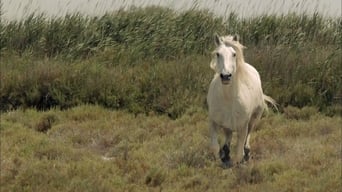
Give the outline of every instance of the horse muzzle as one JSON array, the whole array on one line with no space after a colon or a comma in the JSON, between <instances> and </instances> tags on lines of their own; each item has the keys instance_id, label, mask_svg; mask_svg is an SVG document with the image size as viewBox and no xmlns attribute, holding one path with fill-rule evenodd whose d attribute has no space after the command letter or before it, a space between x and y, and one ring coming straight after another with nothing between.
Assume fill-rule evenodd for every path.
<instances>
[{"instance_id":1,"label":"horse muzzle","mask_svg":"<svg viewBox=\"0 0 342 192\"><path fill-rule=\"evenodd\" d=\"M232 74L222 74L221 72L220 76L222 84L229 84L230 80L231 80Z\"/></svg>"}]
</instances>

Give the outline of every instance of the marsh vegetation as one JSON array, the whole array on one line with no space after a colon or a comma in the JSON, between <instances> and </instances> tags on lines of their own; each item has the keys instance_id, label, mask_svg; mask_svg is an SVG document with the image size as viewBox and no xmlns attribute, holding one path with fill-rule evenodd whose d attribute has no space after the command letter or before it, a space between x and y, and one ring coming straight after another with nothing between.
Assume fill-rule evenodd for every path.
<instances>
[{"instance_id":1,"label":"marsh vegetation","mask_svg":"<svg viewBox=\"0 0 342 192\"><path fill-rule=\"evenodd\" d=\"M321 191L338 191L341 187L341 143L342 49L341 19L327 19L318 14L308 15L289 14L280 16L266 15L253 18L241 18L232 12L224 19L202 10L191 10L179 12L159 7L149 7L122 10L99 17L88 17L78 14L68 15L62 18L47 19L44 15L32 15L23 21L0 22L1 64L0 108L1 112L1 191L210 191ZM225 34L239 34L246 48L245 59L260 72L265 93L273 97L279 103L280 113L270 112L260 123L251 138L252 161L238 168L224 170L208 155L208 144L207 111L205 101L208 86L213 74L209 67L214 33Z\"/></svg>"}]
</instances>

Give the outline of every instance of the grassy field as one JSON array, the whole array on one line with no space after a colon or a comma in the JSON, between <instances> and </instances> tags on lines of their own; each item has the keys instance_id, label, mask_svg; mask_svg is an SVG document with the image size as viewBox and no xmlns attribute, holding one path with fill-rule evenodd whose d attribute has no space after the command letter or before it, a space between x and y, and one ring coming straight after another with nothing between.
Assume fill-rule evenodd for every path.
<instances>
[{"instance_id":1,"label":"grassy field","mask_svg":"<svg viewBox=\"0 0 342 192\"><path fill-rule=\"evenodd\" d=\"M30 109L14 111L1 115L1 191L190 191L318 191L338 191L342 188L341 177L341 127L342 121L341 116L328 117L321 114L314 108L306 107L302 109L288 107L283 114L270 114L261 121L251 138L252 159L247 163L231 169L222 169L219 162L214 161L208 152L209 143L206 111L199 108L191 108L180 118L173 120L165 116L145 115L134 116L130 113L105 109L99 106L84 105L63 111L53 110L42 112Z\"/></svg>"},{"instance_id":2,"label":"grassy field","mask_svg":"<svg viewBox=\"0 0 342 192\"><path fill-rule=\"evenodd\" d=\"M342 81L342 41L341 18L329 19L316 14L310 15L289 14L280 16L266 15L253 18L239 18L233 13L224 18L216 17L207 11L193 10L179 12L159 7L124 9L101 17L86 17L78 14L70 15L60 18L47 19L44 15L33 15L22 21L0 22L0 79L0 104L1 170L0 191L256 191L340 191L342 187L341 113ZM243 166L223 170L208 152L207 112L205 99L209 83L213 75L209 65L213 48L213 36L216 32L220 34L240 34L243 44L247 46L245 53L246 61L252 64L260 73L265 93L273 97L279 104L279 113L272 112L263 118L251 138L252 159Z\"/></svg>"}]
</instances>

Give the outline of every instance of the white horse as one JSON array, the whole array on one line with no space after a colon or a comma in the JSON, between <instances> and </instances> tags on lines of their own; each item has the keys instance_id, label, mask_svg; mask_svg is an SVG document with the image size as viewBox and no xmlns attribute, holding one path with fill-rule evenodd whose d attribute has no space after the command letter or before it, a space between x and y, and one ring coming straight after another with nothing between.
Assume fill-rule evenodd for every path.
<instances>
[{"instance_id":1,"label":"white horse","mask_svg":"<svg viewBox=\"0 0 342 192\"><path fill-rule=\"evenodd\" d=\"M252 66L244 61L243 50L244 46L239 43L237 37L229 36L220 37L215 35L215 43L217 47L213 53L213 58L209 66L216 72L210 85L207 99L209 110L209 124L211 139L211 143L210 147L213 153L221 159L225 166L233 166L249 159L250 146L249 144L250 132L255 127L256 123L261 117L264 109L267 108L266 101L276 107L275 101L270 97L263 94L260 77L256 69ZM237 132L237 143L235 153L230 160L229 154L233 130ZM225 134L225 143L221 149L218 142L217 131L222 127Z\"/></svg>"}]
</instances>

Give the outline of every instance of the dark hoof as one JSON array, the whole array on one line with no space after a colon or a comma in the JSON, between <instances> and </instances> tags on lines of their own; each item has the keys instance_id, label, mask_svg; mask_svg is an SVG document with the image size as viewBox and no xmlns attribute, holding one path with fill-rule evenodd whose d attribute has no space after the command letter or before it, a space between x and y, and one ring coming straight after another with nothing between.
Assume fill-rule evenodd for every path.
<instances>
[{"instance_id":1,"label":"dark hoof","mask_svg":"<svg viewBox=\"0 0 342 192\"><path fill-rule=\"evenodd\" d=\"M229 155L230 151L228 145L226 144L220 149L219 154L220 158L223 163L229 162L230 161L230 157Z\"/></svg>"},{"instance_id":2,"label":"dark hoof","mask_svg":"<svg viewBox=\"0 0 342 192\"><path fill-rule=\"evenodd\" d=\"M250 158L250 149L248 148L244 148L244 161L248 161Z\"/></svg>"}]
</instances>

